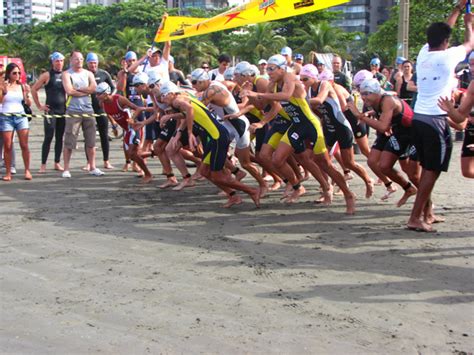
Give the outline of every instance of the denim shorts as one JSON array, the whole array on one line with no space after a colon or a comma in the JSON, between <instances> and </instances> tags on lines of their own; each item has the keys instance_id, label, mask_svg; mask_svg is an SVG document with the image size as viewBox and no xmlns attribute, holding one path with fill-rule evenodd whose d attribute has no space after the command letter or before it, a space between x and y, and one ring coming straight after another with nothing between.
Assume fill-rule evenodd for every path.
<instances>
[{"instance_id":1,"label":"denim shorts","mask_svg":"<svg viewBox=\"0 0 474 355\"><path fill-rule=\"evenodd\" d=\"M17 131L27 129L29 129L29 123L27 118L26 117L18 116L4 116L0 114L0 130L1 132L8 131Z\"/></svg>"}]
</instances>

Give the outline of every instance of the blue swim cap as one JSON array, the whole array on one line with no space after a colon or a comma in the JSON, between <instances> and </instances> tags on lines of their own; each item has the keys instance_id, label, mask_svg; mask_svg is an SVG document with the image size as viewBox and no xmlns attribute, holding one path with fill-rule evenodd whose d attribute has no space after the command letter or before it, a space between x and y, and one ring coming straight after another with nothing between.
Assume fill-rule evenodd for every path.
<instances>
[{"instance_id":1,"label":"blue swim cap","mask_svg":"<svg viewBox=\"0 0 474 355\"><path fill-rule=\"evenodd\" d=\"M63 60L65 58L64 55L63 55L59 52L55 52L50 55L50 59L52 62L58 60Z\"/></svg>"},{"instance_id":2,"label":"blue swim cap","mask_svg":"<svg viewBox=\"0 0 474 355\"><path fill-rule=\"evenodd\" d=\"M370 65L379 66L381 65L381 62L379 58L374 58L370 61Z\"/></svg>"},{"instance_id":3,"label":"blue swim cap","mask_svg":"<svg viewBox=\"0 0 474 355\"><path fill-rule=\"evenodd\" d=\"M96 54L92 52L91 52L87 54L86 59L86 63L93 62L99 62L99 58L98 58L97 54Z\"/></svg>"},{"instance_id":4,"label":"blue swim cap","mask_svg":"<svg viewBox=\"0 0 474 355\"><path fill-rule=\"evenodd\" d=\"M128 51L125 55L125 60L128 60L137 59L137 54L133 51Z\"/></svg>"},{"instance_id":5,"label":"blue swim cap","mask_svg":"<svg viewBox=\"0 0 474 355\"><path fill-rule=\"evenodd\" d=\"M401 56L400 56L396 58L396 64L399 65L403 64L406 60L406 58Z\"/></svg>"}]
</instances>

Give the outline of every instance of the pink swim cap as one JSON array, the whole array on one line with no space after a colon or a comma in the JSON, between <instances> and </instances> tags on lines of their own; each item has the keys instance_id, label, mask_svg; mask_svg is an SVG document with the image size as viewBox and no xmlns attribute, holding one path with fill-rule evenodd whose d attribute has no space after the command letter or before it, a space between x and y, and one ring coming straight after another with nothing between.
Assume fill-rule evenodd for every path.
<instances>
[{"instance_id":1,"label":"pink swim cap","mask_svg":"<svg viewBox=\"0 0 474 355\"><path fill-rule=\"evenodd\" d=\"M316 67L312 64L308 64L304 65L299 74L301 76L306 76L314 79L318 79L318 71Z\"/></svg>"},{"instance_id":2,"label":"pink swim cap","mask_svg":"<svg viewBox=\"0 0 474 355\"><path fill-rule=\"evenodd\" d=\"M334 80L334 76L333 72L327 69L324 69L319 75L319 80L324 81L332 81Z\"/></svg>"},{"instance_id":3,"label":"pink swim cap","mask_svg":"<svg viewBox=\"0 0 474 355\"><path fill-rule=\"evenodd\" d=\"M370 71L366 70L360 70L360 71L356 73L353 79L353 84L357 87L358 87L366 80L374 78L374 76Z\"/></svg>"}]
</instances>

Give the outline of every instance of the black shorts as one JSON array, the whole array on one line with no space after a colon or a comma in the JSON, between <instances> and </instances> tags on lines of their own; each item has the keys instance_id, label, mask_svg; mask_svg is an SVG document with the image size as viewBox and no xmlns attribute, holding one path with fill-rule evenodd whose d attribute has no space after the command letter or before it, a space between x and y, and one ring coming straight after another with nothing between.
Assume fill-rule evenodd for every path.
<instances>
[{"instance_id":1,"label":"black shorts","mask_svg":"<svg viewBox=\"0 0 474 355\"><path fill-rule=\"evenodd\" d=\"M463 145L462 146L462 150L461 157L474 157L474 151L466 147L469 145L474 144L474 124L473 124L469 122L465 128Z\"/></svg>"},{"instance_id":2,"label":"black shorts","mask_svg":"<svg viewBox=\"0 0 474 355\"><path fill-rule=\"evenodd\" d=\"M267 124L268 128L267 129L263 140L263 144L268 144L274 149L276 149L281 139L287 130L288 130L292 123L286 119L277 117Z\"/></svg>"},{"instance_id":3,"label":"black shorts","mask_svg":"<svg viewBox=\"0 0 474 355\"><path fill-rule=\"evenodd\" d=\"M170 119L160 131L156 139L160 139L164 141L169 142L174 134L176 130L177 125L177 121L173 119Z\"/></svg>"},{"instance_id":4,"label":"black shorts","mask_svg":"<svg viewBox=\"0 0 474 355\"><path fill-rule=\"evenodd\" d=\"M352 148L354 142L354 138L352 130L350 128L343 125L336 125L334 130L330 130L324 127L324 134L327 146L332 147L337 141L339 144L339 149L348 149Z\"/></svg>"},{"instance_id":5,"label":"black shorts","mask_svg":"<svg viewBox=\"0 0 474 355\"><path fill-rule=\"evenodd\" d=\"M350 109L347 110L343 112L346 118L349 122L350 124L355 138L358 139L368 135L367 127L365 123L359 121L355 115L354 115Z\"/></svg>"},{"instance_id":6,"label":"black shorts","mask_svg":"<svg viewBox=\"0 0 474 355\"><path fill-rule=\"evenodd\" d=\"M382 151L386 151L398 156L399 158L403 159L408 157L409 148L411 143L411 137L406 135L396 135L386 136L385 134L377 133L377 137L371 149Z\"/></svg>"},{"instance_id":7,"label":"black shorts","mask_svg":"<svg viewBox=\"0 0 474 355\"><path fill-rule=\"evenodd\" d=\"M412 140L416 148L421 166L425 169L439 172L448 170L452 149L452 142L450 129L445 116L430 115L426 115L415 113L412 124Z\"/></svg>"},{"instance_id":8,"label":"black shorts","mask_svg":"<svg viewBox=\"0 0 474 355\"><path fill-rule=\"evenodd\" d=\"M230 137L228 131L222 126L219 130L219 139L212 139L209 137L203 144L204 148L203 159L203 164L209 165L211 171L219 171L223 170L227 158L227 154L230 143Z\"/></svg>"}]
</instances>

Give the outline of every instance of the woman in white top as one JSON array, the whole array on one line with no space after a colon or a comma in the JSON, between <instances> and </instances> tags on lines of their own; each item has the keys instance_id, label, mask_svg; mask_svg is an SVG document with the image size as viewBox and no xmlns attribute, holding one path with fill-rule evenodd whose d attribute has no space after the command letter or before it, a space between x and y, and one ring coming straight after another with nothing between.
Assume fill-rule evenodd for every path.
<instances>
[{"instance_id":1,"label":"woman in white top","mask_svg":"<svg viewBox=\"0 0 474 355\"><path fill-rule=\"evenodd\" d=\"M31 100L29 95L30 91L30 86L20 84L20 68L15 63L11 63L6 67L5 76L5 81L0 90L0 102L2 106L0 122L0 131L2 135L4 144L4 157L6 173L2 179L5 181L11 181L11 160L13 136L15 131L17 132L25 166L25 180L31 180L32 176L30 170L30 153L28 143L29 124L27 118L20 114L25 114L22 103L24 99L27 105L31 105ZM8 113L10 115L3 115Z\"/></svg>"}]
</instances>

